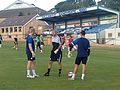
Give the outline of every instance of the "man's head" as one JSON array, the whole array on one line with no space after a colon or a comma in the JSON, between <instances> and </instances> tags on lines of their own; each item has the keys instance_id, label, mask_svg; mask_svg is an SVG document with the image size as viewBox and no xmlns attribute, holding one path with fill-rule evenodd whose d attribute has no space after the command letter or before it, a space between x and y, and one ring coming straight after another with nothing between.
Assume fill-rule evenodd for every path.
<instances>
[{"instance_id":1,"label":"man's head","mask_svg":"<svg viewBox=\"0 0 120 90\"><path fill-rule=\"evenodd\" d=\"M57 34L57 33L54 29L52 32L53 37L54 36L58 35Z\"/></svg>"},{"instance_id":2,"label":"man's head","mask_svg":"<svg viewBox=\"0 0 120 90\"><path fill-rule=\"evenodd\" d=\"M84 37L86 33L85 33L84 29L83 31L82 29L80 33L81 37Z\"/></svg>"},{"instance_id":3,"label":"man's head","mask_svg":"<svg viewBox=\"0 0 120 90\"><path fill-rule=\"evenodd\" d=\"M35 31L34 27L32 26L30 27L29 28L29 33L33 35L34 35Z\"/></svg>"}]
</instances>

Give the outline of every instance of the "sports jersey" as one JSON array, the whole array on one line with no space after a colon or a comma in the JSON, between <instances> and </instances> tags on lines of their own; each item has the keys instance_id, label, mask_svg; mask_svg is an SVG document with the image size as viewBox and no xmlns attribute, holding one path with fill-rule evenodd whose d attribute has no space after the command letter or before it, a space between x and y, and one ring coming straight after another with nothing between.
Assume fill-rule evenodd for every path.
<instances>
[{"instance_id":1,"label":"sports jersey","mask_svg":"<svg viewBox=\"0 0 120 90\"><path fill-rule=\"evenodd\" d=\"M73 38L69 38L68 41L69 44L72 44L73 40Z\"/></svg>"},{"instance_id":2,"label":"sports jersey","mask_svg":"<svg viewBox=\"0 0 120 90\"><path fill-rule=\"evenodd\" d=\"M80 38L76 39L74 42L73 40L73 45L78 45L77 52L77 57L88 57L88 49L90 48L90 44L88 40L85 38Z\"/></svg>"},{"instance_id":3,"label":"sports jersey","mask_svg":"<svg viewBox=\"0 0 120 90\"><path fill-rule=\"evenodd\" d=\"M62 43L66 42L65 41L65 37L64 36L60 38L62 38Z\"/></svg>"},{"instance_id":4,"label":"sports jersey","mask_svg":"<svg viewBox=\"0 0 120 90\"><path fill-rule=\"evenodd\" d=\"M29 44L33 45L32 46L33 51L35 51L35 46L33 38L31 35L28 35L26 41L26 53L30 53Z\"/></svg>"},{"instance_id":5,"label":"sports jersey","mask_svg":"<svg viewBox=\"0 0 120 90\"><path fill-rule=\"evenodd\" d=\"M36 38L36 42L40 42L40 37L38 35Z\"/></svg>"},{"instance_id":6,"label":"sports jersey","mask_svg":"<svg viewBox=\"0 0 120 90\"><path fill-rule=\"evenodd\" d=\"M57 35L53 37L52 38L52 49L53 51L57 49L58 49L58 48L61 43L61 38Z\"/></svg>"},{"instance_id":7,"label":"sports jersey","mask_svg":"<svg viewBox=\"0 0 120 90\"><path fill-rule=\"evenodd\" d=\"M41 42L44 42L44 38L42 36L41 38Z\"/></svg>"}]
</instances>

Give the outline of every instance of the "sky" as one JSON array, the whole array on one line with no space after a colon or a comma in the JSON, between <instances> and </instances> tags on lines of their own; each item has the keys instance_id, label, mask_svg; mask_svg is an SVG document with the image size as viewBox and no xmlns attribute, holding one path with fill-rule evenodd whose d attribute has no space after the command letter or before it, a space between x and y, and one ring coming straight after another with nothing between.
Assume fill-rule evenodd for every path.
<instances>
[{"instance_id":1,"label":"sky","mask_svg":"<svg viewBox=\"0 0 120 90\"><path fill-rule=\"evenodd\" d=\"M48 11L53 8L56 4L62 1L66 1L64 0L21 0L23 1L30 4L35 4L35 6L36 6L47 11ZM11 4L17 0L2 0L2 2L0 6L0 10L3 10L4 9ZM101 0L97 0L95 1L99 1Z\"/></svg>"}]
</instances>

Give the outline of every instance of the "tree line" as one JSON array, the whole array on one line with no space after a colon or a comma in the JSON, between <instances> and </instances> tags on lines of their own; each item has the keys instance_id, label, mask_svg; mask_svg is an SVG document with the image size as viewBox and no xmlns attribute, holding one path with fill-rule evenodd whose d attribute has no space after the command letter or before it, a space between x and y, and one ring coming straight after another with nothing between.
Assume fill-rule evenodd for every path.
<instances>
[{"instance_id":1,"label":"tree line","mask_svg":"<svg viewBox=\"0 0 120 90\"><path fill-rule=\"evenodd\" d=\"M55 12L60 12L68 10L81 8L85 7L89 7L97 5L96 4L95 0L68 0L61 2L54 6L56 7L54 9L57 11ZM120 11L120 0L102 0L98 2L99 7L100 6L102 6L118 11Z\"/></svg>"}]
</instances>

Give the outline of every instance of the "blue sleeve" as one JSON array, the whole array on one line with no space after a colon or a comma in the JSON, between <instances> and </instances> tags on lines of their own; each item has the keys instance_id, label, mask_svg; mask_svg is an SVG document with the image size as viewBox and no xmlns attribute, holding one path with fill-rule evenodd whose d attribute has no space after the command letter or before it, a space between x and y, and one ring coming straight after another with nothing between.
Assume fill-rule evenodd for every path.
<instances>
[{"instance_id":1,"label":"blue sleeve","mask_svg":"<svg viewBox=\"0 0 120 90\"><path fill-rule=\"evenodd\" d=\"M80 39L77 39L73 41L72 44L74 45L78 44L79 40Z\"/></svg>"},{"instance_id":2,"label":"blue sleeve","mask_svg":"<svg viewBox=\"0 0 120 90\"><path fill-rule=\"evenodd\" d=\"M28 44L32 44L33 40L32 37L28 37Z\"/></svg>"}]
</instances>

